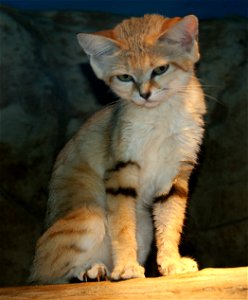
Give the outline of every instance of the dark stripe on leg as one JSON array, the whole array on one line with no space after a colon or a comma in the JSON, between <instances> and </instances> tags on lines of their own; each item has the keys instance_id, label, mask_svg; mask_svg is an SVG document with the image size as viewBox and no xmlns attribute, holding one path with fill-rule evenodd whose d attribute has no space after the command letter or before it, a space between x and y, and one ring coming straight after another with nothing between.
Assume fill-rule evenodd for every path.
<instances>
[{"instance_id":1,"label":"dark stripe on leg","mask_svg":"<svg viewBox=\"0 0 248 300\"><path fill-rule=\"evenodd\" d=\"M193 167L197 164L193 161L187 160L183 160L185 161L181 161L182 166L187 165Z\"/></svg>"},{"instance_id":2,"label":"dark stripe on leg","mask_svg":"<svg viewBox=\"0 0 248 300\"><path fill-rule=\"evenodd\" d=\"M106 193L108 194L115 195L113 196L121 195L128 196L133 198L137 198L137 194L136 189L131 187L125 188L123 188L121 187L116 189L112 188L106 188Z\"/></svg>"},{"instance_id":3,"label":"dark stripe on leg","mask_svg":"<svg viewBox=\"0 0 248 300\"><path fill-rule=\"evenodd\" d=\"M173 184L168 194L158 196L154 198L154 203L159 202L164 202L168 200L171 196L177 196L181 198L187 198L188 193L186 189L177 184Z\"/></svg>"},{"instance_id":4,"label":"dark stripe on leg","mask_svg":"<svg viewBox=\"0 0 248 300\"><path fill-rule=\"evenodd\" d=\"M120 170L128 166L128 165L132 165L138 167L136 168L140 168L139 164L135 162L131 161L123 162L124 161L120 161L118 162L117 162L115 166L111 169L110 168L109 172L115 172Z\"/></svg>"}]
</instances>

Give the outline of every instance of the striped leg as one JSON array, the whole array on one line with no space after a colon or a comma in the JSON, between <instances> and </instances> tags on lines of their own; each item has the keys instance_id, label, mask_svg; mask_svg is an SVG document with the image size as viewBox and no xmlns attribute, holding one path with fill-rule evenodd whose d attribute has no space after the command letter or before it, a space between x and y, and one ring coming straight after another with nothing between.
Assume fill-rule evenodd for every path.
<instances>
[{"instance_id":1,"label":"striped leg","mask_svg":"<svg viewBox=\"0 0 248 300\"><path fill-rule=\"evenodd\" d=\"M139 166L135 163L130 161L125 163L119 162L114 169L109 172L109 175L106 181L106 186L107 200L109 212L109 219L110 231L112 246L113 259L114 267L111 276L113 280L125 279L139 277L144 277L144 268L138 264L137 259L136 223L136 217L135 210L138 187L138 182Z\"/></svg>"},{"instance_id":2,"label":"striped leg","mask_svg":"<svg viewBox=\"0 0 248 300\"><path fill-rule=\"evenodd\" d=\"M181 257L179 253L179 246L185 214L186 204L187 204L188 186L188 180L192 167L185 165L175 180L168 194L156 196L155 201L153 215L154 213L155 233L158 252L157 255L157 262L160 273L163 275L191 272L198 270L197 264L193 259L186 257Z\"/></svg>"}]
</instances>

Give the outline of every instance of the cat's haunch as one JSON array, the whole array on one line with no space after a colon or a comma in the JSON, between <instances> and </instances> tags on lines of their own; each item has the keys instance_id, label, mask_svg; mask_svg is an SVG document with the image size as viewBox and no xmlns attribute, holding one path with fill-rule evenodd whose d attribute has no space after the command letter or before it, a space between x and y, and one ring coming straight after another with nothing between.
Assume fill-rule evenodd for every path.
<instances>
[{"instance_id":1,"label":"cat's haunch","mask_svg":"<svg viewBox=\"0 0 248 300\"><path fill-rule=\"evenodd\" d=\"M199 60L198 39L198 19L192 15L181 18L168 18L158 15L145 15L144 17L128 19L117 25L114 29L95 33L79 33L77 36L79 43L89 57L90 63L97 77L103 80L119 98L116 103L103 109L91 117L68 143L57 158L51 179L46 222L48 228L37 242L36 252L31 272L30 281L38 283L65 283L76 277L82 282L86 277L93 279L108 278L116 280L138 277L144 277L144 265L149 252L154 232L157 248L157 263L160 274L165 275L196 271L197 263L191 258L181 257L178 249L185 215L188 191L188 180L196 162L203 134L203 118L205 107L202 89L194 73L194 64Z\"/></svg>"}]
</instances>

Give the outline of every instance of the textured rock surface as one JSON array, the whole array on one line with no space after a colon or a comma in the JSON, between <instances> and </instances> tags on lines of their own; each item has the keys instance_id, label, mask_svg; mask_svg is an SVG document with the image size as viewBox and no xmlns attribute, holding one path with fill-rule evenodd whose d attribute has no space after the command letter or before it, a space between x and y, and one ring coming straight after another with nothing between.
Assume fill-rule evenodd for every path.
<instances>
[{"instance_id":1,"label":"textured rock surface","mask_svg":"<svg viewBox=\"0 0 248 300\"><path fill-rule=\"evenodd\" d=\"M207 93L211 97L206 97L208 106L208 114L206 118L206 131L200 173L192 197L191 205L189 211L190 216L189 223L196 254L202 265L220 267L247 264L248 222L248 140L248 106L247 33L247 23L233 19L224 21L210 21L202 24L201 41L202 59L199 70L199 75Z\"/></svg>"},{"instance_id":2,"label":"textured rock surface","mask_svg":"<svg viewBox=\"0 0 248 300\"><path fill-rule=\"evenodd\" d=\"M87 64L87 60L77 44L74 34L80 31L89 32L111 27L123 18L105 14L51 12L34 14L17 11L2 7L0 13L0 82L1 92L0 97L1 121L0 160L1 196L0 203L1 231L0 262L1 268L0 285L10 285L23 284L26 279L34 248L35 241L41 232L47 197L47 188L53 162L59 150L85 119L102 105L114 99L104 86L95 80ZM247 181L248 177L247 164L248 153L247 142L247 67L246 54L247 21L240 19L223 20L202 22L200 36L202 59L199 65L198 73L205 87L208 105L207 128L200 166L192 183L192 193L184 239L191 246L185 250L199 259L201 266L237 266L247 264ZM97 86L94 93L93 86Z\"/></svg>"}]
</instances>

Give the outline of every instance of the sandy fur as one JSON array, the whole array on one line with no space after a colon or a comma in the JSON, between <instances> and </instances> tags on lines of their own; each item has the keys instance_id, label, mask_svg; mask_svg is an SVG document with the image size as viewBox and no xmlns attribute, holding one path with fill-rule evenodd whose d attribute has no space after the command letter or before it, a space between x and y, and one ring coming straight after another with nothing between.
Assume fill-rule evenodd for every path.
<instances>
[{"instance_id":1,"label":"sandy fur","mask_svg":"<svg viewBox=\"0 0 248 300\"><path fill-rule=\"evenodd\" d=\"M97 76L105 81L120 98L117 103L102 110L87 121L60 153L55 164L51 181L46 222L47 230L38 241L30 281L41 283L58 283L69 282L74 276L78 279L108 277L114 280L126 279L136 277L144 277L144 266L153 236L153 217L155 228L155 235L158 252L157 262L159 270L162 275L193 271L197 270L197 264L192 258L181 258L178 248L184 220L188 190L188 180L195 163L203 135L203 117L205 110L203 95L200 85L194 74L194 64L199 58L197 39L198 25L196 17L192 16L170 19L155 15L147 15L143 18L134 18L123 21L112 30L91 34L78 34L79 43L90 57L90 62ZM163 74L154 76L154 68L169 64L169 69ZM125 83L117 77L127 73L133 79ZM144 93L149 94L147 99L143 98Z\"/></svg>"}]
</instances>

